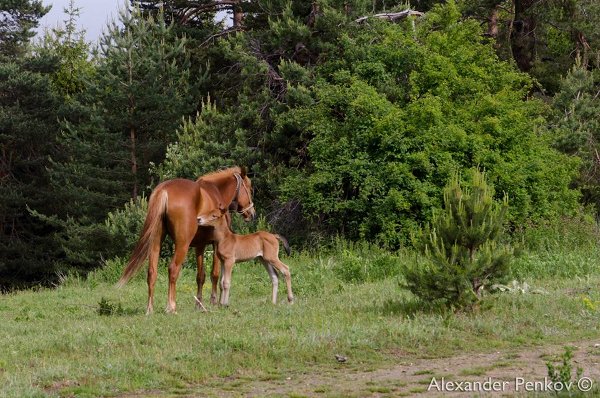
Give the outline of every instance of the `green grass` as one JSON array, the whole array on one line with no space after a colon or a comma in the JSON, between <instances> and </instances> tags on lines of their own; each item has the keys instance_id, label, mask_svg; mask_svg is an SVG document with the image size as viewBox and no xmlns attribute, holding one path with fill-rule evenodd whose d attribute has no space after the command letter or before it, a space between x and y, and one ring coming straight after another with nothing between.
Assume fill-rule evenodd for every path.
<instances>
[{"instance_id":1,"label":"green grass","mask_svg":"<svg viewBox=\"0 0 600 398\"><path fill-rule=\"evenodd\" d=\"M115 261L86 280L71 278L54 290L24 291L0 296L0 397L70 396L116 396L125 392L145 391L176 395L196 390L199 385L218 389L222 379L283 381L289 375L341 369L372 369L397 361L392 352L402 351L407 358L440 357L466 352L498 350L502 348L559 343L597 337L600 317L597 267L575 278L541 277L544 273L525 279L532 287L544 289L548 294L499 294L488 297L476 313L423 312L410 294L398 287L398 274L390 265L410 261L409 255L394 256L375 254L358 262L361 256L350 250L339 257L298 255L283 260L291 266L293 284L297 300L293 305L284 304L286 284L280 283L280 305L270 305L270 282L262 266L250 263L237 265L234 273L229 308L209 307L209 313L194 310L195 271L189 267L183 270L178 283L178 315L162 314L166 301L166 278L163 267L157 284L154 315L145 317L146 287L142 274L121 290L113 287L123 264ZM353 284L354 276L338 272L341 263L349 261L369 282ZM105 304L120 309L109 315L99 315L98 310L103 299ZM376 273L369 268L372 263L385 264L386 273ZM334 354L348 356L347 364L337 364Z\"/></svg>"}]
</instances>

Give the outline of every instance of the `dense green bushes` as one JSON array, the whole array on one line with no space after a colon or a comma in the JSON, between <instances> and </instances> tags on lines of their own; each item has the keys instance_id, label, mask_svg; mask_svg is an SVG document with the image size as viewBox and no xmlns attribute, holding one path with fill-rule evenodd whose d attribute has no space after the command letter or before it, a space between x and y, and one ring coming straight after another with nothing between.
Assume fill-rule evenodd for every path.
<instances>
[{"instance_id":1,"label":"dense green bushes","mask_svg":"<svg viewBox=\"0 0 600 398\"><path fill-rule=\"evenodd\" d=\"M366 239L380 242L388 247L398 247L419 224L430 219L433 209L440 207L443 186L452 173L476 166L485 169L499 196L508 193L511 203L510 219L518 224L528 220L551 219L576 209L577 192L569 189L569 183L575 174L576 162L551 148L549 137L541 133L538 127L543 121L543 104L527 97L532 84L528 76L518 72L510 65L498 60L491 44L485 42L480 28L475 21L461 19L452 2L444 6L435 8L414 31L410 23L396 25L374 22L344 35L338 53L318 68L318 83L311 89L315 99L309 104L289 111L281 120L289 126L308 131L313 136L308 145L310 165L287 180L287 198L298 198L309 215L319 217L324 226L351 239Z\"/></svg>"}]
</instances>

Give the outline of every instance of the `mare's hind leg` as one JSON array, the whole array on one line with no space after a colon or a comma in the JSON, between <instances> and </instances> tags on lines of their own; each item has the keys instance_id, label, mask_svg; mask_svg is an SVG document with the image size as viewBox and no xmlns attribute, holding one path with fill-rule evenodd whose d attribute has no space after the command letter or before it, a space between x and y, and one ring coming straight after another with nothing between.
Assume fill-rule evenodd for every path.
<instances>
[{"instance_id":1,"label":"mare's hind leg","mask_svg":"<svg viewBox=\"0 0 600 398\"><path fill-rule=\"evenodd\" d=\"M278 285L278 277L277 273L271 264L262 258L260 258L260 260L264 266L268 273L271 279L272 285L272 303L275 304L277 303Z\"/></svg>"},{"instance_id":2,"label":"mare's hind leg","mask_svg":"<svg viewBox=\"0 0 600 398\"><path fill-rule=\"evenodd\" d=\"M205 282L206 275L204 267L203 260L205 245L202 244L195 247L196 252L197 272L196 280L197 282L197 293L196 297L198 301L196 303L196 309L202 309L201 302L202 304L202 294L203 286Z\"/></svg>"},{"instance_id":3,"label":"mare's hind leg","mask_svg":"<svg viewBox=\"0 0 600 398\"><path fill-rule=\"evenodd\" d=\"M176 282L178 278L181 267L185 259L189 246L189 242L184 244L175 243L175 253L171 262L168 268L169 277L168 294L168 301L166 309L166 313L176 313Z\"/></svg>"},{"instance_id":4,"label":"mare's hind leg","mask_svg":"<svg viewBox=\"0 0 600 398\"><path fill-rule=\"evenodd\" d=\"M210 301L213 305L217 304L217 288L219 280L220 272L220 266L219 259L217 253L218 249L216 241L213 245L213 263L211 273L211 282L212 284Z\"/></svg>"},{"instance_id":5,"label":"mare's hind leg","mask_svg":"<svg viewBox=\"0 0 600 398\"><path fill-rule=\"evenodd\" d=\"M152 244L149 256L149 264L147 277L148 291L148 300L146 314L149 315L153 313L153 302L155 285L157 278L158 268L158 264L161 246L161 244L164 238L164 234L161 230L161 235L160 240L155 240Z\"/></svg>"},{"instance_id":6,"label":"mare's hind leg","mask_svg":"<svg viewBox=\"0 0 600 398\"><path fill-rule=\"evenodd\" d=\"M284 275L286 281L287 293L288 302L292 303L294 299L291 283L291 275L288 266L282 262L277 258L270 260L266 260Z\"/></svg>"}]
</instances>

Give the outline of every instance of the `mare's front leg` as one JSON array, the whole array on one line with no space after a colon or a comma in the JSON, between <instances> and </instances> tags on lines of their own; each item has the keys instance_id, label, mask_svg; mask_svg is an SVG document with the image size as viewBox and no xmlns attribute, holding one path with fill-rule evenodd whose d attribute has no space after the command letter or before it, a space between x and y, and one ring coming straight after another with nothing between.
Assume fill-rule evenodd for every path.
<instances>
[{"instance_id":1,"label":"mare's front leg","mask_svg":"<svg viewBox=\"0 0 600 398\"><path fill-rule=\"evenodd\" d=\"M195 248L196 252L197 274L196 278L197 286L197 293L196 297L198 301L196 303L196 308L202 310L201 302L202 304L202 292L205 281L206 276L205 271L203 264L205 245L203 244L198 244Z\"/></svg>"}]
</instances>

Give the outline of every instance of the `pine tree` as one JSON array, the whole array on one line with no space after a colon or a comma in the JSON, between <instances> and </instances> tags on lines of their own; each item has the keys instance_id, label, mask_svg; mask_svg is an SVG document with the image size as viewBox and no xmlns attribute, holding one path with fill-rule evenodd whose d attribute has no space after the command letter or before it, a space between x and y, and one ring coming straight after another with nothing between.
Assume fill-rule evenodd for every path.
<instances>
[{"instance_id":1,"label":"pine tree","mask_svg":"<svg viewBox=\"0 0 600 398\"><path fill-rule=\"evenodd\" d=\"M147 170L150 163L157 163L161 161L167 144L174 140L176 128L180 124L182 116L188 115L195 110L193 95L193 87L190 87L189 62L185 46L186 40L176 36L172 25L167 24L161 14L154 18L143 18L138 9L120 13L120 24L112 23L100 43L101 55L98 67L98 79L92 90L97 101L97 106L104 111L106 124L111 130L121 133L122 141L115 144L128 150L131 179L129 183L130 196L134 198L146 188L150 181Z\"/></svg>"},{"instance_id":2,"label":"pine tree","mask_svg":"<svg viewBox=\"0 0 600 398\"><path fill-rule=\"evenodd\" d=\"M174 36L172 28L161 19L155 20L142 18L137 10L131 12L121 11L119 23L113 22L101 40L94 78L89 81L83 93L78 96L80 120L64 124L64 133L61 138L63 146L69 155L66 160L55 164L52 171L57 185L68 187L67 191L81 198L82 210L74 216L86 214L97 220L103 219L109 211L125 203L128 198L135 198L145 190L150 183L148 168L151 163L159 163L163 158L167 144L175 139L175 132L183 117L194 110L193 98L189 84L188 60L185 53L185 40Z\"/></svg>"},{"instance_id":3,"label":"pine tree","mask_svg":"<svg viewBox=\"0 0 600 398\"><path fill-rule=\"evenodd\" d=\"M561 81L560 90L553 99L555 114L550 127L555 136L557 147L568 154L577 156L581 158L580 174L576 181L577 186L581 189L584 203L593 204L600 213L600 85L600 70L590 71L578 62Z\"/></svg>"},{"instance_id":4,"label":"pine tree","mask_svg":"<svg viewBox=\"0 0 600 398\"><path fill-rule=\"evenodd\" d=\"M512 254L510 247L502 244L503 224L508 206L507 198L500 204L494 201L492 188L486 183L485 174L475 170L470 187L463 187L457 175L452 179L444 190L444 209L433 217L433 221L414 237L415 246L422 253L424 260L409 268L405 275L407 288L424 301L438 300L448 307L463 307L477 301L485 287L504 279L507 275Z\"/></svg>"},{"instance_id":5,"label":"pine tree","mask_svg":"<svg viewBox=\"0 0 600 398\"><path fill-rule=\"evenodd\" d=\"M46 11L39 2L20 1L7 2L0 2L0 18L4 19L0 32L0 290L14 286L35 283L43 283L53 276L55 269L53 261L58 249L50 237L52 227L42 223L30 214L29 209L39 209L49 212L57 212L58 208L51 190L47 170L49 157L56 149L56 135L59 129L57 120L63 117L62 99L52 90L50 76L56 69L56 59L40 55L32 55L29 51L29 39L32 35L31 29L37 25L37 19Z\"/></svg>"},{"instance_id":6,"label":"pine tree","mask_svg":"<svg viewBox=\"0 0 600 398\"><path fill-rule=\"evenodd\" d=\"M85 82L84 89L73 97L73 117L63 123L63 130L59 142L64 153L53 160L51 175L56 191L60 193L62 202L72 204L63 214L47 215L46 220L60 227L61 231L55 238L60 241L69 262L77 267L88 268L98 265L101 258L110 256L112 243L106 233L104 220L108 213L143 194L152 183L149 168L152 163L158 164L163 160L167 144L174 140L177 127L183 118L195 110L194 98L195 88L190 82L189 62L185 47L186 39L175 36L172 25L167 24L160 14L155 18L143 18L138 10L122 11L119 22L112 22L100 42L100 48L95 60L95 71Z\"/></svg>"},{"instance_id":7,"label":"pine tree","mask_svg":"<svg viewBox=\"0 0 600 398\"><path fill-rule=\"evenodd\" d=\"M45 15L50 9L50 7L44 7L41 0L0 0L0 57L16 60L26 54L30 39L35 35L34 29L38 26L39 19Z\"/></svg>"},{"instance_id":8,"label":"pine tree","mask_svg":"<svg viewBox=\"0 0 600 398\"><path fill-rule=\"evenodd\" d=\"M83 91L85 87L85 81L91 79L94 73L94 65L90 57L91 49L89 44L85 40L85 30L77 30L77 23L80 13L80 8L76 7L75 0L70 0L69 5L63 10L67 18L63 22L63 26L58 26L46 31L44 35L41 43L36 49L36 51L47 56L52 56L57 58L59 65L57 71L52 74L52 79L55 89L63 95L69 98Z\"/></svg>"}]
</instances>

